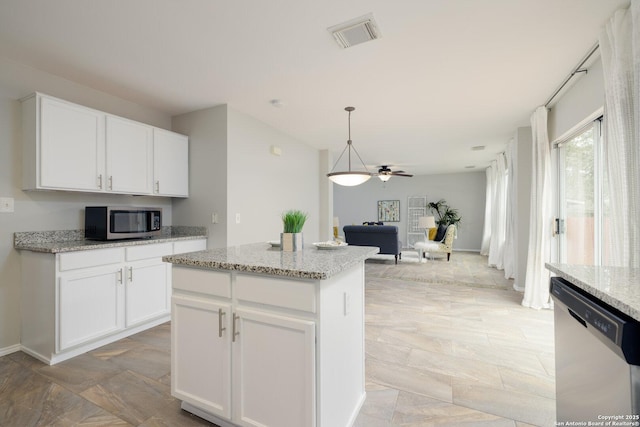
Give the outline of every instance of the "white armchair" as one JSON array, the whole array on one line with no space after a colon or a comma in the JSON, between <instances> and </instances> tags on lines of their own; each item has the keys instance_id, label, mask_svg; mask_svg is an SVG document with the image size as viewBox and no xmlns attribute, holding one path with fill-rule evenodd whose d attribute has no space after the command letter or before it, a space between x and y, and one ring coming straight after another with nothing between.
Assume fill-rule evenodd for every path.
<instances>
[{"instance_id":1,"label":"white armchair","mask_svg":"<svg viewBox=\"0 0 640 427\"><path fill-rule=\"evenodd\" d=\"M420 262L421 261L425 253L433 254L434 253L447 253L447 261L449 261L451 255L454 237L455 237L455 225L449 225L445 233L445 236L442 241L434 241L426 239L422 242L415 242L414 247L418 252Z\"/></svg>"}]
</instances>

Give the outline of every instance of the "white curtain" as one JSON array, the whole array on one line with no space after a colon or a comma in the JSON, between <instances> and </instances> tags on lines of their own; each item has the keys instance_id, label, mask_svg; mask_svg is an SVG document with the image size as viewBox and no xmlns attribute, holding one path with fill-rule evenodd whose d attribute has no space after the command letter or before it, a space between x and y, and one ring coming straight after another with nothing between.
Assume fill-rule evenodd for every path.
<instances>
[{"instance_id":1,"label":"white curtain","mask_svg":"<svg viewBox=\"0 0 640 427\"><path fill-rule=\"evenodd\" d=\"M549 273L544 264L549 261L551 237L552 207L551 192L550 153L547 129L547 110L545 106L539 106L531 116L532 136L533 140L532 149L532 169L530 227L524 297L521 305L535 309L549 308Z\"/></svg>"},{"instance_id":2,"label":"white curtain","mask_svg":"<svg viewBox=\"0 0 640 427\"><path fill-rule=\"evenodd\" d=\"M607 24L600 37L599 42L601 51L605 84L604 127L605 157L609 186L611 243L609 265L640 268L640 64L640 0L632 0L629 10L618 10Z\"/></svg>"},{"instance_id":3,"label":"white curtain","mask_svg":"<svg viewBox=\"0 0 640 427\"><path fill-rule=\"evenodd\" d=\"M485 207L485 211L483 233L482 241L481 246L481 255L488 256L491 236L491 215L493 180L493 171L491 167L486 168L486 184Z\"/></svg>"},{"instance_id":4,"label":"white curtain","mask_svg":"<svg viewBox=\"0 0 640 427\"><path fill-rule=\"evenodd\" d=\"M501 211L499 208L498 195L498 185L499 177L498 179L497 159L491 162L490 166L492 178L491 187L492 198L491 203L491 210L492 214L490 219L491 223L491 236L489 244L488 265L494 267L499 263L498 255L501 245L501 240L499 236L499 230Z\"/></svg>"},{"instance_id":5,"label":"white curtain","mask_svg":"<svg viewBox=\"0 0 640 427\"><path fill-rule=\"evenodd\" d=\"M515 256L515 214L516 210L515 181L513 143L509 143L506 148L505 152L506 170L506 175L505 180L506 184L505 197L506 201L504 246L503 253L504 277L508 279L515 277L515 267L516 263Z\"/></svg>"},{"instance_id":6,"label":"white curtain","mask_svg":"<svg viewBox=\"0 0 640 427\"><path fill-rule=\"evenodd\" d=\"M505 157L502 152L491 164L493 178L492 183L492 195L491 220L491 237L489 247L488 264L499 269L504 269L504 247L506 227L506 170Z\"/></svg>"}]
</instances>

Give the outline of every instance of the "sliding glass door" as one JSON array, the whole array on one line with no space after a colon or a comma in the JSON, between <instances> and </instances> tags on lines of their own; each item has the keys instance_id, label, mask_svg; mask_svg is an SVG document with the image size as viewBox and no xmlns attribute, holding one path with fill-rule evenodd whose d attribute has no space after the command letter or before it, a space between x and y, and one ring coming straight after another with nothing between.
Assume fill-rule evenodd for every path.
<instances>
[{"instance_id":1,"label":"sliding glass door","mask_svg":"<svg viewBox=\"0 0 640 427\"><path fill-rule=\"evenodd\" d=\"M602 147L600 135L600 120L596 120L567 140L557 144L558 162L558 215L555 226L555 231L558 235L559 251L559 261L563 263L586 265L601 265L603 261L603 251L605 198L603 187Z\"/></svg>"}]
</instances>

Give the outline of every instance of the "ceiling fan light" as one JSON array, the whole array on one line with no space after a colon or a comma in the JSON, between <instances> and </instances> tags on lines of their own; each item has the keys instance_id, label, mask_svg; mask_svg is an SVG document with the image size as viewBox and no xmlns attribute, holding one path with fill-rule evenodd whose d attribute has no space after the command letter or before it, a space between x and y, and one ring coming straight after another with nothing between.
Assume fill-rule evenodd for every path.
<instances>
[{"instance_id":1,"label":"ceiling fan light","mask_svg":"<svg viewBox=\"0 0 640 427\"><path fill-rule=\"evenodd\" d=\"M354 186L359 185L365 182L371 178L371 174L364 172L348 171L350 172L336 172L327 174L327 177L333 182L339 185L346 186Z\"/></svg>"},{"instance_id":2,"label":"ceiling fan light","mask_svg":"<svg viewBox=\"0 0 640 427\"><path fill-rule=\"evenodd\" d=\"M380 180L384 182L388 181L391 177L391 175L383 174L381 174L377 176Z\"/></svg>"}]
</instances>

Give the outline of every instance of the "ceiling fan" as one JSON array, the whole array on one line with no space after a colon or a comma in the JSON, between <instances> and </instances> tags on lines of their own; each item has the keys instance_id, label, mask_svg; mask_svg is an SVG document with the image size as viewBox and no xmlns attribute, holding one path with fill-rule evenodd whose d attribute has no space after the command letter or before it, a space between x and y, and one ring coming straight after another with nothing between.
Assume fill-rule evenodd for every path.
<instances>
[{"instance_id":1,"label":"ceiling fan","mask_svg":"<svg viewBox=\"0 0 640 427\"><path fill-rule=\"evenodd\" d=\"M412 177L412 174L408 174L404 171L400 170L396 171L392 171L387 165L380 165L377 174L375 174L381 181L385 182L389 180L391 176L395 176Z\"/></svg>"}]
</instances>

